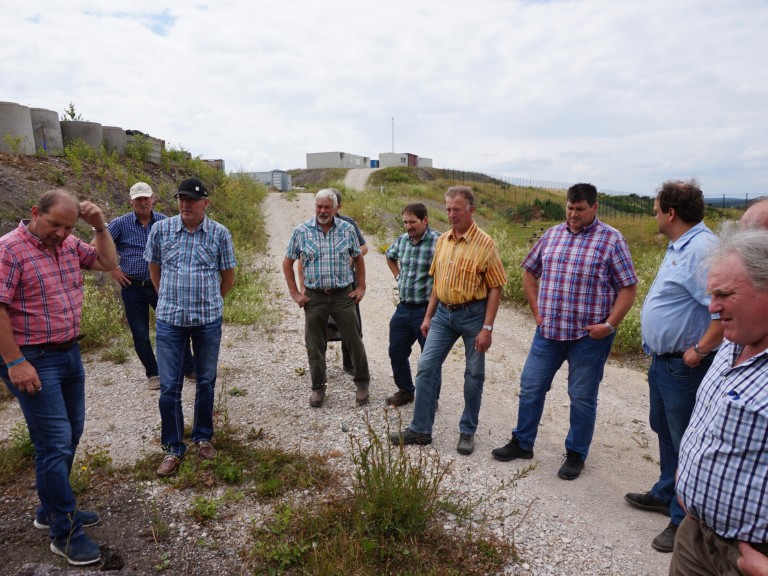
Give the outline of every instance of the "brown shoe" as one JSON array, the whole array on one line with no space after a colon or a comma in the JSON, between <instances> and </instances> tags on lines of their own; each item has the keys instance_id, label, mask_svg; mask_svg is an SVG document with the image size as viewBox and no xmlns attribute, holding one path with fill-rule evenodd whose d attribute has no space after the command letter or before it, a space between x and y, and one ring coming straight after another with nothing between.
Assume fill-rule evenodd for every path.
<instances>
[{"instance_id":1,"label":"brown shoe","mask_svg":"<svg viewBox=\"0 0 768 576\"><path fill-rule=\"evenodd\" d=\"M316 388L312 390L309 403L311 407L318 408L322 406L324 401L325 395L325 388Z\"/></svg>"},{"instance_id":2,"label":"brown shoe","mask_svg":"<svg viewBox=\"0 0 768 576\"><path fill-rule=\"evenodd\" d=\"M369 399L369 388L367 384L365 385L358 385L356 393L356 402L358 406L361 406L367 404Z\"/></svg>"},{"instance_id":3,"label":"brown shoe","mask_svg":"<svg viewBox=\"0 0 768 576\"><path fill-rule=\"evenodd\" d=\"M396 393L386 399L387 405L394 407L399 407L405 405L414 401L414 392L407 392L399 389Z\"/></svg>"},{"instance_id":4,"label":"brown shoe","mask_svg":"<svg viewBox=\"0 0 768 576\"><path fill-rule=\"evenodd\" d=\"M181 458L177 456L171 454L167 454L159 467L156 472L158 476L162 477L166 477L171 476L176 473L181 463Z\"/></svg>"},{"instance_id":5,"label":"brown shoe","mask_svg":"<svg viewBox=\"0 0 768 576\"><path fill-rule=\"evenodd\" d=\"M155 391L160 390L160 381L159 376L153 376L148 378L147 388L148 390Z\"/></svg>"},{"instance_id":6,"label":"brown shoe","mask_svg":"<svg viewBox=\"0 0 768 576\"><path fill-rule=\"evenodd\" d=\"M216 457L217 451L215 447L208 441L200 441L196 443L198 448L198 455L200 459L207 460L211 460Z\"/></svg>"}]
</instances>

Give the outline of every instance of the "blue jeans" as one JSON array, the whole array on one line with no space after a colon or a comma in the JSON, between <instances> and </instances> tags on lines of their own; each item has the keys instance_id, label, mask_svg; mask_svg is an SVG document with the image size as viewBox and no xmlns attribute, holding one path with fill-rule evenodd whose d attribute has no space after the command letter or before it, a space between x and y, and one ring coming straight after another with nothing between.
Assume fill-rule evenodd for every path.
<instances>
[{"instance_id":1,"label":"blue jeans","mask_svg":"<svg viewBox=\"0 0 768 576\"><path fill-rule=\"evenodd\" d=\"M149 308L156 309L158 297L157 293L151 284L145 286L135 283L121 289L121 295L128 324L131 332L135 350L139 359L144 367L147 378L157 376L159 372L156 358L152 349L149 326L150 315ZM194 373L194 363L190 347L187 345L184 358L185 374Z\"/></svg>"},{"instance_id":2,"label":"blue jeans","mask_svg":"<svg viewBox=\"0 0 768 576\"><path fill-rule=\"evenodd\" d=\"M461 336L465 349L466 366L464 374L464 408L460 421L460 432L464 434L474 434L477 428L485 375L485 355L475 350L475 339L482 328L486 309L486 300L471 303L467 308L450 311L440 303L432 320L423 351L418 363L416 381L416 393L413 419L409 427L412 431L423 434L431 434L434 422L435 406L439 391L442 365L454 344Z\"/></svg>"},{"instance_id":3,"label":"blue jeans","mask_svg":"<svg viewBox=\"0 0 768 576\"><path fill-rule=\"evenodd\" d=\"M418 341L422 353L427 339L421 332L421 328L428 304L418 305L399 303L390 321L389 328L389 355L395 384L401 391L414 393L415 389L412 377L410 362L413 344ZM437 377L437 398L439 398L441 386L441 370Z\"/></svg>"},{"instance_id":4,"label":"blue jeans","mask_svg":"<svg viewBox=\"0 0 768 576\"><path fill-rule=\"evenodd\" d=\"M689 422L695 402L697 390L714 358L714 354L709 355L695 368L687 367L681 358L667 358L654 354L648 373L650 396L650 411L649 420L651 428L658 436L661 473L659 479L650 491L657 500L670 504L670 522L679 526L685 515L675 495L675 474L677 470L680 442Z\"/></svg>"},{"instance_id":5,"label":"blue jeans","mask_svg":"<svg viewBox=\"0 0 768 576\"><path fill-rule=\"evenodd\" d=\"M570 426L565 443L566 450L579 453L583 461L587 458L594 431L597 409L599 385L603 377L604 369L615 335L610 335L602 339L594 339L588 336L575 340L560 341L542 337L538 326L521 376L521 390L519 400L517 427L512 432L523 449L532 451L543 411L546 395L550 389L553 378L564 362L568 360L568 392L570 399Z\"/></svg>"},{"instance_id":6,"label":"blue jeans","mask_svg":"<svg viewBox=\"0 0 768 576\"><path fill-rule=\"evenodd\" d=\"M173 326L160 320L156 320L156 341L160 383L159 407L161 418L161 443L165 452L181 457L185 454L186 447L183 441L184 433L184 421L182 407L182 393L185 371L183 365L184 352L188 342L191 338L194 357L194 368L197 377L192 435L192 442L209 441L213 438L213 419L214 391L217 375L217 368L222 330L222 318L200 326Z\"/></svg>"},{"instance_id":7,"label":"blue jeans","mask_svg":"<svg viewBox=\"0 0 768 576\"><path fill-rule=\"evenodd\" d=\"M51 538L64 538L77 535L83 530L74 514L77 506L69 479L75 453L84 427L85 413L84 370L80 355L79 344L75 343L66 351L45 350L45 346L21 346L21 352L37 371L42 387L36 394L21 393L10 381L5 365L0 366L0 377L18 401L26 421L30 436L35 448L36 487L44 515L49 524Z\"/></svg>"}]
</instances>

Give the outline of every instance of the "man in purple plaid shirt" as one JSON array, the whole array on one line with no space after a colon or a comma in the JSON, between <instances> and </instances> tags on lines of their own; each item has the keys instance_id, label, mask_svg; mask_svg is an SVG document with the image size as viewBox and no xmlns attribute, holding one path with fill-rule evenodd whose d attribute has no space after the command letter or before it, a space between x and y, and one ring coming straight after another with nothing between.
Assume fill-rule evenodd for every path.
<instances>
[{"instance_id":1,"label":"man in purple plaid shirt","mask_svg":"<svg viewBox=\"0 0 768 576\"><path fill-rule=\"evenodd\" d=\"M617 327L632 306L636 296L637 278L626 242L618 231L597 219L597 190L592 184L576 184L567 191L566 222L550 228L540 239L523 262L523 288L537 325L531 348L522 373L517 425L513 430L511 439L505 446L492 450L493 457L501 461L532 458L534 444L543 411L545 399L555 375L564 361L568 361L568 391L570 399L570 427L565 441L566 455L558 474L561 479L572 480L580 475L587 457L595 426L598 390Z\"/></svg>"}]
</instances>

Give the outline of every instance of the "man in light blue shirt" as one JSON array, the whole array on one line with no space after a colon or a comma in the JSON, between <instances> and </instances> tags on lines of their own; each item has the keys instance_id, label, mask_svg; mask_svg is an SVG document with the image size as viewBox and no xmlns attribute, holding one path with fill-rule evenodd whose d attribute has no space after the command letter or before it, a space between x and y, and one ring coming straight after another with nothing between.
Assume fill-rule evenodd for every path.
<instances>
[{"instance_id":1,"label":"man in light blue shirt","mask_svg":"<svg viewBox=\"0 0 768 576\"><path fill-rule=\"evenodd\" d=\"M155 223L150 232L144 257L149 263L150 277L158 293L158 303L156 311L156 343L160 382L161 441L166 455L156 474L169 477L176 472L186 451L181 397L184 376L183 358L188 339L192 341L197 381L194 412L195 418L191 435L201 459L214 459L216 450L211 443L213 435L213 402L222 329L223 300L234 284L235 255L231 234L224 226L208 218L205 213L209 203L207 188L198 178L189 178L180 183L177 196L180 214Z\"/></svg>"},{"instance_id":2,"label":"man in light blue shirt","mask_svg":"<svg viewBox=\"0 0 768 576\"><path fill-rule=\"evenodd\" d=\"M690 419L698 389L723 338L719 315L708 312L710 297L707 293L705 259L717 247L718 239L703 222L704 199L696 181L666 181L659 190L653 207L659 231L670 240L665 257L644 302L641 314L643 350L652 357L648 375L650 391L650 426L658 434L661 475L649 492L625 494L625 500L634 507L670 516L669 525L652 541L652 547L661 552L672 552L676 532L685 515L675 496L674 485L681 439Z\"/></svg>"}]
</instances>

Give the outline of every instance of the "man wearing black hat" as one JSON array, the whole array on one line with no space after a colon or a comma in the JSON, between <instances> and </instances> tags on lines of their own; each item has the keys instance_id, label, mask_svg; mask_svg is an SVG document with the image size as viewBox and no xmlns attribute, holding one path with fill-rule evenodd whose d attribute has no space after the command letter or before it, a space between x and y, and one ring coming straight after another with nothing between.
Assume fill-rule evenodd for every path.
<instances>
[{"instance_id":1,"label":"man wearing black hat","mask_svg":"<svg viewBox=\"0 0 768 576\"><path fill-rule=\"evenodd\" d=\"M222 326L223 299L234 284L235 255L231 234L224 226L208 218L205 213L209 205L208 190L198 178L189 178L180 183L177 195L179 215L155 223L150 233L144 255L149 265L150 277L158 293L158 303L156 311L156 344L160 383L161 442L166 456L157 471L158 476L170 476L176 472L186 451L181 395L184 378L183 359L186 342L191 338L197 378L192 436L201 459L214 459L216 450L211 443L213 435L213 404Z\"/></svg>"}]
</instances>

